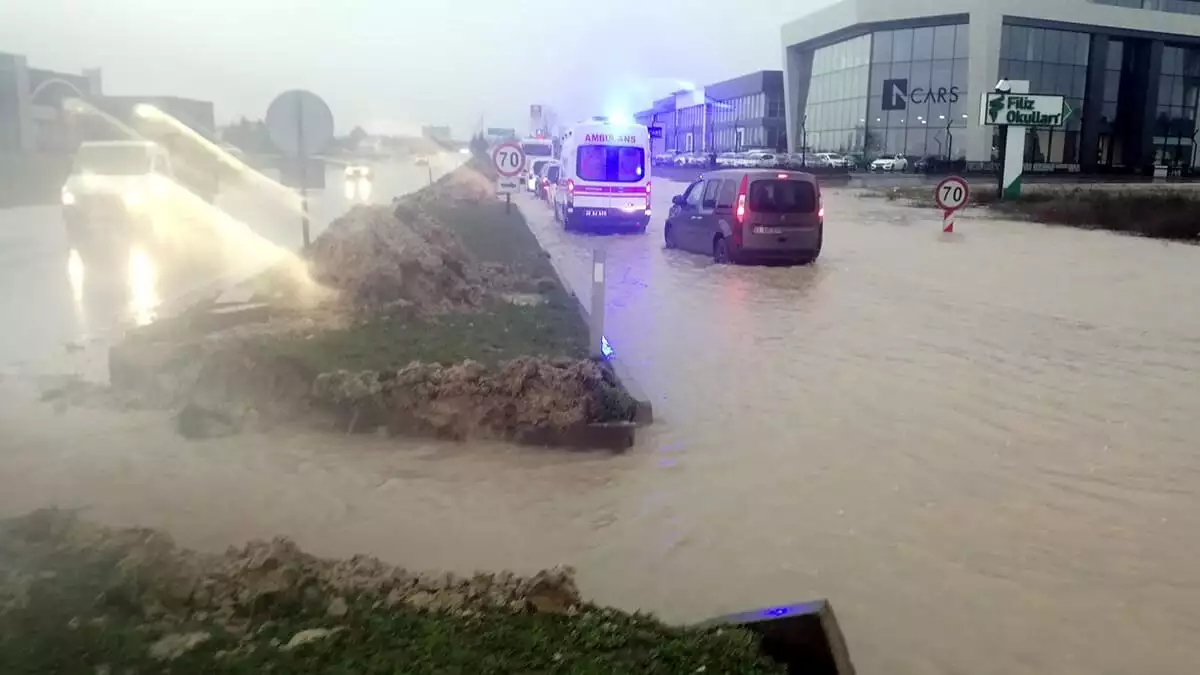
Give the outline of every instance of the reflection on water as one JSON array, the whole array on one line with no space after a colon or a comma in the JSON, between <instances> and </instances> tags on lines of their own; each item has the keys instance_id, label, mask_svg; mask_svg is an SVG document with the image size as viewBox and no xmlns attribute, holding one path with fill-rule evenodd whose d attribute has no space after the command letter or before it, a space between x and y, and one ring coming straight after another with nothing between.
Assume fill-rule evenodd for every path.
<instances>
[{"instance_id":1,"label":"reflection on water","mask_svg":"<svg viewBox=\"0 0 1200 675\"><path fill-rule=\"evenodd\" d=\"M155 311L159 305L158 274L155 263L145 250L139 248L135 248L130 251L128 279L130 295L130 310L136 325L143 326L152 322L155 317Z\"/></svg>"},{"instance_id":2,"label":"reflection on water","mask_svg":"<svg viewBox=\"0 0 1200 675\"><path fill-rule=\"evenodd\" d=\"M344 195L346 199L351 201L358 200L365 202L370 200L372 189L372 181L360 178L346 180L344 186Z\"/></svg>"}]
</instances>

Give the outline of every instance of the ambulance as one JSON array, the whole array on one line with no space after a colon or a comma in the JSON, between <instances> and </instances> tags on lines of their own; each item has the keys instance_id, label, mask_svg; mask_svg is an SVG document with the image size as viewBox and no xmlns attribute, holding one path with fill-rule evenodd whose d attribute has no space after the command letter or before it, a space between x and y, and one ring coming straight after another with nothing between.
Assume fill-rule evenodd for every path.
<instances>
[{"instance_id":1,"label":"ambulance","mask_svg":"<svg viewBox=\"0 0 1200 675\"><path fill-rule=\"evenodd\" d=\"M650 140L647 126L615 123L604 117L594 117L567 130L561 140L559 183L554 202L555 219L567 230L598 228L631 228L644 232L651 217Z\"/></svg>"}]
</instances>

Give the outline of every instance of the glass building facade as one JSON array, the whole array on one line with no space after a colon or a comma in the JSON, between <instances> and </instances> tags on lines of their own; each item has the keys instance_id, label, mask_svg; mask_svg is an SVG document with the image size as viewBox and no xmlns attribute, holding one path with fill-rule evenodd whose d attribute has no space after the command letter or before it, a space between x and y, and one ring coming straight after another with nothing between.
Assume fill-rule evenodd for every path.
<instances>
[{"instance_id":1,"label":"glass building facade","mask_svg":"<svg viewBox=\"0 0 1200 675\"><path fill-rule=\"evenodd\" d=\"M1080 163L1080 135L1088 75L1090 34L1086 33L1006 24L1002 29L999 77L1011 80L1029 80L1030 93L1063 95L1073 112L1062 129L1031 129L1026 135L1025 163L1033 170L1075 166Z\"/></svg>"},{"instance_id":2,"label":"glass building facade","mask_svg":"<svg viewBox=\"0 0 1200 675\"><path fill-rule=\"evenodd\" d=\"M964 129L970 120L971 99L968 87L969 25L950 24L873 32L814 50L802 131L807 139L802 144L810 150L874 155L897 154L955 159L965 157L965 146L954 142L955 129Z\"/></svg>"},{"instance_id":3,"label":"glass building facade","mask_svg":"<svg viewBox=\"0 0 1200 675\"><path fill-rule=\"evenodd\" d=\"M1200 15L1200 3L1196 0L1090 0L1096 4L1151 10L1171 12L1196 15Z\"/></svg>"},{"instance_id":4,"label":"glass building facade","mask_svg":"<svg viewBox=\"0 0 1200 675\"><path fill-rule=\"evenodd\" d=\"M1173 167L1192 167L1198 164L1195 152L1197 129L1196 125L1198 98L1200 91L1200 49L1170 46L1165 46L1163 50L1152 142L1154 147L1155 163Z\"/></svg>"},{"instance_id":5,"label":"glass building facade","mask_svg":"<svg viewBox=\"0 0 1200 675\"><path fill-rule=\"evenodd\" d=\"M865 35L815 50L813 56L812 73L809 85L801 146L819 152L862 153L866 138L866 113L871 50L871 35Z\"/></svg>"}]
</instances>

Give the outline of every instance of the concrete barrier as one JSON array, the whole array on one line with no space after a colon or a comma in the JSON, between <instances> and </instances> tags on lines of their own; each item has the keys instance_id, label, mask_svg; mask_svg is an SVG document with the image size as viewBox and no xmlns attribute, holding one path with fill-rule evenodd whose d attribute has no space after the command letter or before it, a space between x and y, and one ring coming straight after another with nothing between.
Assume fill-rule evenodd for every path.
<instances>
[{"instance_id":1,"label":"concrete barrier","mask_svg":"<svg viewBox=\"0 0 1200 675\"><path fill-rule=\"evenodd\" d=\"M854 670L846 643L831 606L825 599L803 603L763 608L718 617L698 625L703 628L727 625L735 625L750 630L759 636L761 650L768 657L786 667L789 674L820 675L854 675Z\"/></svg>"}]
</instances>

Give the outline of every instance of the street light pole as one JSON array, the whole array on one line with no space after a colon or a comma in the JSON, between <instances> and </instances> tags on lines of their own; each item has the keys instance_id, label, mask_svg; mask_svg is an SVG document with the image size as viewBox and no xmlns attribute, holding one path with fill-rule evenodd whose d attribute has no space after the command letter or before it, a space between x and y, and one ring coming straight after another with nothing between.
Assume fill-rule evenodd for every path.
<instances>
[{"instance_id":1,"label":"street light pole","mask_svg":"<svg viewBox=\"0 0 1200 675\"><path fill-rule=\"evenodd\" d=\"M802 168L808 168L806 163L808 150L807 133L807 114L805 114L802 119L802 126L801 130L802 142L801 152L802 164Z\"/></svg>"}]
</instances>

